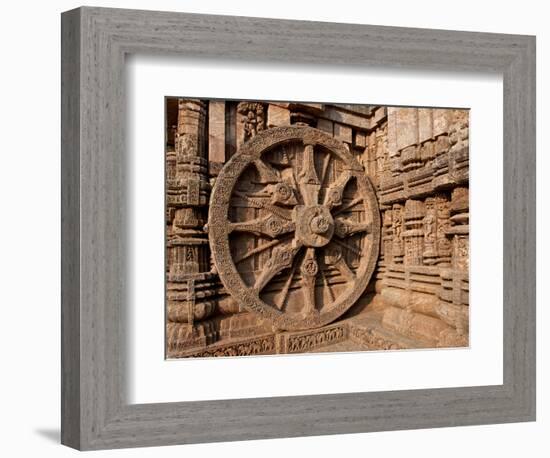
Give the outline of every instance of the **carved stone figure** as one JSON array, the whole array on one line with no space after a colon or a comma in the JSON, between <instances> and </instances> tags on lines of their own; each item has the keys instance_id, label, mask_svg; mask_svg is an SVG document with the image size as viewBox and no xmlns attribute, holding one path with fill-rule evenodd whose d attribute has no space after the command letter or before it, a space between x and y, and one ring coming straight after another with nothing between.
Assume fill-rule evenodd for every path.
<instances>
[{"instance_id":1,"label":"carved stone figure","mask_svg":"<svg viewBox=\"0 0 550 458\"><path fill-rule=\"evenodd\" d=\"M240 141L245 142L252 138L265 128L266 119L264 106L262 103L248 102L243 102L239 104L237 109L240 116L240 122L242 125L243 130Z\"/></svg>"},{"instance_id":2,"label":"carved stone figure","mask_svg":"<svg viewBox=\"0 0 550 458\"><path fill-rule=\"evenodd\" d=\"M392 210L392 234L393 238L392 249L393 263L403 263L403 251L402 228L403 224L402 205L400 204L394 204Z\"/></svg>"},{"instance_id":3,"label":"carved stone figure","mask_svg":"<svg viewBox=\"0 0 550 458\"><path fill-rule=\"evenodd\" d=\"M426 264L430 265L435 263L436 253L436 211L434 202L431 198L426 200L426 215L424 219L424 250L423 257Z\"/></svg>"}]
</instances>

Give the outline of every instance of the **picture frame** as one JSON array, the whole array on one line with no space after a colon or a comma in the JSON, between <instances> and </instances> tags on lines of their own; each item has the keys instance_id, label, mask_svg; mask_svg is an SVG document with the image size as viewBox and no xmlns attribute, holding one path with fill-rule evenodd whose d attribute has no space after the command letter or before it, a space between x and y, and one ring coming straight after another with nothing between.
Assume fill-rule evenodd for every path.
<instances>
[{"instance_id":1,"label":"picture frame","mask_svg":"<svg viewBox=\"0 0 550 458\"><path fill-rule=\"evenodd\" d=\"M313 22L85 7L62 13L62 305L62 413L61 442L67 446L83 450L290 437L530 421L535 420L535 285L536 263L535 217L535 37L528 36ZM128 244L124 237L127 157L125 150L125 55L134 53L151 53L183 56L300 63L362 65L452 71L495 72L503 75L504 127L503 131L504 197L503 385L465 387L150 404L129 404L127 400L124 311L128 298L126 289Z\"/></svg>"}]
</instances>

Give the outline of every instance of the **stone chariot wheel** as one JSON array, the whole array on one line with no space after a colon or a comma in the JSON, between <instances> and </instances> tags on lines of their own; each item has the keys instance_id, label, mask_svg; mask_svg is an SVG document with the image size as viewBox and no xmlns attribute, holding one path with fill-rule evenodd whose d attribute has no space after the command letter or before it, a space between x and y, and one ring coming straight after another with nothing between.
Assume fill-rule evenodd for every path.
<instances>
[{"instance_id":1,"label":"stone chariot wheel","mask_svg":"<svg viewBox=\"0 0 550 458\"><path fill-rule=\"evenodd\" d=\"M333 321L349 309L363 293L373 273L378 255L380 236L380 217L374 190L362 167L342 143L315 128L290 126L265 130L244 144L222 169L217 179L211 195L208 223L209 238L215 267L226 290L239 304L271 321L276 330L299 330L323 326Z\"/></svg>"}]
</instances>

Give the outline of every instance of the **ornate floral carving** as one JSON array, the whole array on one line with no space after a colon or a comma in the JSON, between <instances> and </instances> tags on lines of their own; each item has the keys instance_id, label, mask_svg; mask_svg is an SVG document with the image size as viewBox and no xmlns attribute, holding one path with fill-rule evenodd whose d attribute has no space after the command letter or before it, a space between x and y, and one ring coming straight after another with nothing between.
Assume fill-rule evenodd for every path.
<instances>
[{"instance_id":1,"label":"ornate floral carving","mask_svg":"<svg viewBox=\"0 0 550 458\"><path fill-rule=\"evenodd\" d=\"M252 340L224 345L220 345L203 351L193 352L188 355L194 357L208 357L231 356L244 356L265 355L274 354L276 351L274 336L268 336Z\"/></svg>"},{"instance_id":2,"label":"ornate floral carving","mask_svg":"<svg viewBox=\"0 0 550 458\"><path fill-rule=\"evenodd\" d=\"M344 341L347 337L347 328L343 325L327 328L310 334L292 335L288 335L286 343L286 353L302 353L306 352L329 345Z\"/></svg>"}]
</instances>

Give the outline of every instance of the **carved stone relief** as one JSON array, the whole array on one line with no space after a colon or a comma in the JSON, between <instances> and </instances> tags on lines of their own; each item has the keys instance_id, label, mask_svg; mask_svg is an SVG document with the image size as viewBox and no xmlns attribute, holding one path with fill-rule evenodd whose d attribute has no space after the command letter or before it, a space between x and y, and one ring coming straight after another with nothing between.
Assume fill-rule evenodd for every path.
<instances>
[{"instance_id":1,"label":"carved stone relief","mask_svg":"<svg viewBox=\"0 0 550 458\"><path fill-rule=\"evenodd\" d=\"M443 347L469 345L469 197L468 180L469 116L467 110L249 101L216 101L168 98L166 108L166 280L167 354L169 358L261 355L304 352Z\"/></svg>"},{"instance_id":2,"label":"carved stone relief","mask_svg":"<svg viewBox=\"0 0 550 458\"><path fill-rule=\"evenodd\" d=\"M379 213L373 188L361 167L340 143L321 131L307 127L281 127L268 130L243 145L242 150L228 162L218 177L212 193L208 226L210 243L216 269L227 291L246 308L270 320L275 329L292 330L320 327L333 321L353 305L364 291L373 272L378 254L380 231Z\"/></svg>"},{"instance_id":3,"label":"carved stone relief","mask_svg":"<svg viewBox=\"0 0 550 458\"><path fill-rule=\"evenodd\" d=\"M266 111L264 103L250 102L242 102L238 104L237 111L239 115L239 120L238 137L241 144L251 139L266 128Z\"/></svg>"}]
</instances>

